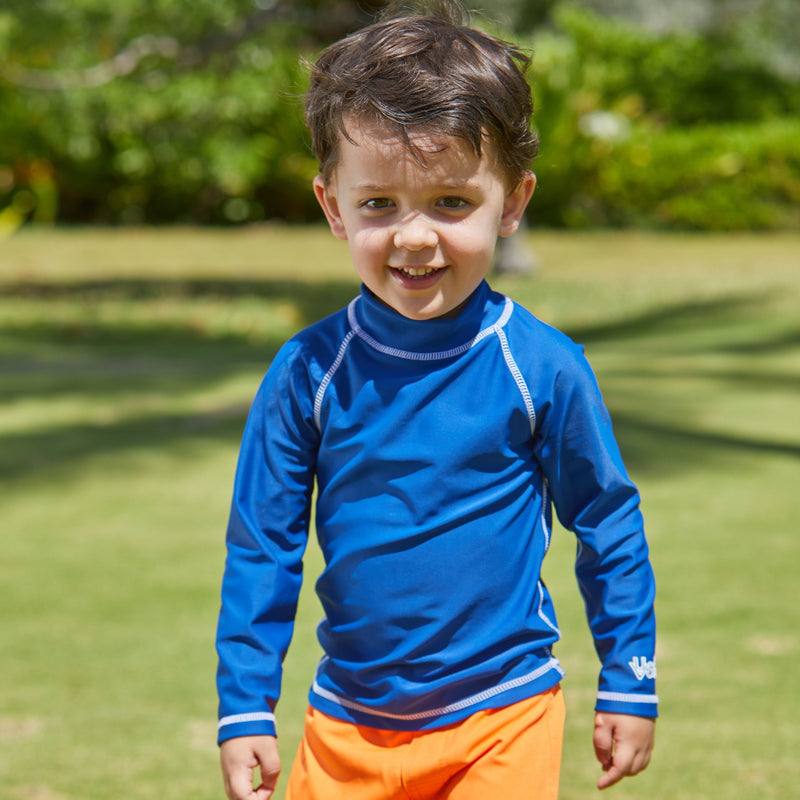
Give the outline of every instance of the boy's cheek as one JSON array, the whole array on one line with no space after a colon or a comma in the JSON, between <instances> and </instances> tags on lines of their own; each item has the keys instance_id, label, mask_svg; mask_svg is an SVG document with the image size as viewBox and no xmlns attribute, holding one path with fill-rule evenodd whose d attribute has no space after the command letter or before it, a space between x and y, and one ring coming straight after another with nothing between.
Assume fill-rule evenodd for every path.
<instances>
[{"instance_id":1,"label":"boy's cheek","mask_svg":"<svg viewBox=\"0 0 800 800\"><path fill-rule=\"evenodd\" d=\"M382 258L385 251L391 240L387 232L368 228L356 230L349 238L354 255L357 254L363 259L369 259Z\"/></svg>"},{"instance_id":2,"label":"boy's cheek","mask_svg":"<svg viewBox=\"0 0 800 800\"><path fill-rule=\"evenodd\" d=\"M455 236L451 236L448 241L451 254L462 254L466 257L480 257L488 253L493 253L495 247L498 234L497 228L492 226L491 222L487 222L487 224L476 228L461 229Z\"/></svg>"}]
</instances>

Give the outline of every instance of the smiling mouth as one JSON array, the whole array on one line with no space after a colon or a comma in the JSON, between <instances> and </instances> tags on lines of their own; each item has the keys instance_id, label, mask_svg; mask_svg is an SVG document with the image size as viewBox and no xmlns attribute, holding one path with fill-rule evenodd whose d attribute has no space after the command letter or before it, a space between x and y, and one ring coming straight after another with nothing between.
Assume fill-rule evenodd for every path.
<instances>
[{"instance_id":1,"label":"smiling mouth","mask_svg":"<svg viewBox=\"0 0 800 800\"><path fill-rule=\"evenodd\" d=\"M444 267L392 267L390 268L404 277L415 279L426 278L444 269Z\"/></svg>"}]
</instances>

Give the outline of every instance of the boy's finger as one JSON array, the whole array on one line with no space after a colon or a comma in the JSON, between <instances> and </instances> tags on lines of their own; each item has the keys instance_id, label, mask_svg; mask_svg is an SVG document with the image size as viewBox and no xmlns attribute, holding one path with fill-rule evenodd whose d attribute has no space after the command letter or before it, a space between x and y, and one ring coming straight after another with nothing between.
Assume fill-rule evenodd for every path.
<instances>
[{"instance_id":1,"label":"boy's finger","mask_svg":"<svg viewBox=\"0 0 800 800\"><path fill-rule=\"evenodd\" d=\"M634 747L617 742L610 763L603 767L606 772L598 782L598 788L602 789L610 787L625 777L635 775L645 769L649 762L649 753L639 751Z\"/></svg>"},{"instance_id":2,"label":"boy's finger","mask_svg":"<svg viewBox=\"0 0 800 800\"><path fill-rule=\"evenodd\" d=\"M269 776L263 776L264 780L260 786L252 792L248 799L252 798L252 800L269 800L273 795L277 780L277 774Z\"/></svg>"},{"instance_id":3,"label":"boy's finger","mask_svg":"<svg viewBox=\"0 0 800 800\"><path fill-rule=\"evenodd\" d=\"M598 781L598 789L602 790L610 787L617 783L627 774L613 764Z\"/></svg>"},{"instance_id":4,"label":"boy's finger","mask_svg":"<svg viewBox=\"0 0 800 800\"><path fill-rule=\"evenodd\" d=\"M227 777L226 784L226 792L230 800L252 800L255 795L252 785L252 770L245 765L231 772Z\"/></svg>"},{"instance_id":5,"label":"boy's finger","mask_svg":"<svg viewBox=\"0 0 800 800\"><path fill-rule=\"evenodd\" d=\"M609 769L612 763L613 751L613 730L609 727L597 725L594 730L593 741L596 756L604 770Z\"/></svg>"},{"instance_id":6,"label":"boy's finger","mask_svg":"<svg viewBox=\"0 0 800 800\"><path fill-rule=\"evenodd\" d=\"M636 752L634 749L618 742L610 759L609 763L603 765L605 773L598 782L598 789L608 788L618 782L624 777L632 774Z\"/></svg>"},{"instance_id":7,"label":"boy's finger","mask_svg":"<svg viewBox=\"0 0 800 800\"><path fill-rule=\"evenodd\" d=\"M261 784L255 791L254 796L257 800L267 800L273 795L281 770L281 764L272 739L269 747L265 743L256 750L260 768Z\"/></svg>"}]
</instances>

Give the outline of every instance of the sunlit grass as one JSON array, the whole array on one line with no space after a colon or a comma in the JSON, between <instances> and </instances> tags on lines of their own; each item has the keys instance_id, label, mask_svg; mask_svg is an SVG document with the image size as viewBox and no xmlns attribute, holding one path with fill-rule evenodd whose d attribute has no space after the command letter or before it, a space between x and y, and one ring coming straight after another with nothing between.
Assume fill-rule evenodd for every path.
<instances>
[{"instance_id":1,"label":"sunlit grass","mask_svg":"<svg viewBox=\"0 0 800 800\"><path fill-rule=\"evenodd\" d=\"M0 243L0 479L2 646L0 650L0 796L46 800L210 800L222 798L215 743L214 637L226 519L239 436L255 387L278 346L294 329L338 308L358 289L344 246L322 228L266 227L243 231L174 229L25 231ZM630 469L640 485L659 586L659 691L663 704L655 760L647 773L612 790L616 800L786 799L800 783L800 696L793 685L800 645L800 613L792 600L800 554L796 526L800 449L800 274L800 235L717 237L535 232L529 238L541 264L534 276L496 278L491 282L584 343L601 382ZM591 748L591 719L597 667L572 575L573 537L556 534L545 576L556 598L564 640L557 653L568 671L565 687L569 712L561 795L563 800L590 798L598 771ZM320 556L312 545L307 560L307 580L278 712L283 756L287 769L301 730L307 688L319 653L313 633L320 613L312 594Z\"/></svg>"}]
</instances>

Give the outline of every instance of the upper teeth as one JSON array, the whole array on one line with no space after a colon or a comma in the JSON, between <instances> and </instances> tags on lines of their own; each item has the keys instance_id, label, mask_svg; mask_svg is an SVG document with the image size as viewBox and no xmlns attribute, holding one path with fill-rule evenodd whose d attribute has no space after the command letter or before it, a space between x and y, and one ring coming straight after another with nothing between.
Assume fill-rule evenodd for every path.
<instances>
[{"instance_id":1,"label":"upper teeth","mask_svg":"<svg viewBox=\"0 0 800 800\"><path fill-rule=\"evenodd\" d=\"M436 271L436 268L419 267L421 268L407 267L400 267L401 271L411 276L418 276L429 275Z\"/></svg>"}]
</instances>

